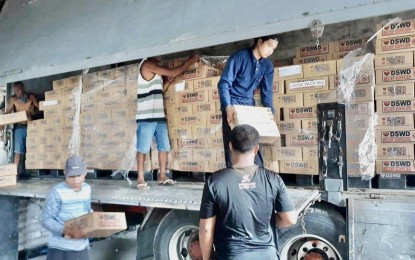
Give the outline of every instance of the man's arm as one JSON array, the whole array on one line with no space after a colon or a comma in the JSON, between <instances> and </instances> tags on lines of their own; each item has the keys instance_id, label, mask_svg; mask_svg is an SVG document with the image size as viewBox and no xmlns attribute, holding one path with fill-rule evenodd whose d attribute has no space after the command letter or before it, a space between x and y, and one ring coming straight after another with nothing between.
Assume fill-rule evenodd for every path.
<instances>
[{"instance_id":1,"label":"man's arm","mask_svg":"<svg viewBox=\"0 0 415 260\"><path fill-rule=\"evenodd\" d=\"M8 103L9 103L5 111L5 115L6 114L12 113L14 109L14 105L17 99L15 96L11 96Z\"/></svg>"},{"instance_id":2,"label":"man's arm","mask_svg":"<svg viewBox=\"0 0 415 260\"><path fill-rule=\"evenodd\" d=\"M287 227L293 225L295 225L297 221L297 214L295 210L294 211L284 212L280 212L276 213L276 225L281 228L283 227Z\"/></svg>"},{"instance_id":3,"label":"man's arm","mask_svg":"<svg viewBox=\"0 0 415 260\"><path fill-rule=\"evenodd\" d=\"M274 68L270 65L269 65L260 83L261 100L264 107L268 107L271 108L271 109L274 114L273 97L273 86Z\"/></svg>"},{"instance_id":4,"label":"man's arm","mask_svg":"<svg viewBox=\"0 0 415 260\"><path fill-rule=\"evenodd\" d=\"M143 63L142 68L142 73L145 74L149 73L153 74L157 74L163 76L171 77L174 78L181 74L183 72L191 65L198 61L201 58L197 55L193 55L195 56L190 57L185 63L178 67L173 69L170 69L158 66L155 62L148 60Z\"/></svg>"},{"instance_id":5,"label":"man's arm","mask_svg":"<svg viewBox=\"0 0 415 260\"><path fill-rule=\"evenodd\" d=\"M202 259L205 260L209 260L211 256L213 246L214 230L216 221L216 217L217 216L206 219L200 219L199 228L199 238L202 254Z\"/></svg>"},{"instance_id":6,"label":"man's arm","mask_svg":"<svg viewBox=\"0 0 415 260\"><path fill-rule=\"evenodd\" d=\"M37 99L34 95L30 95L29 97L30 99L33 103L35 107L39 109L39 103Z\"/></svg>"},{"instance_id":7,"label":"man's arm","mask_svg":"<svg viewBox=\"0 0 415 260\"><path fill-rule=\"evenodd\" d=\"M57 217L60 211L61 205L61 201L59 196L55 190L52 190L49 194L45 203L45 205L42 211L41 218L41 223L43 227L52 233L57 236L59 236L63 235L64 231L64 224L57 221Z\"/></svg>"},{"instance_id":8,"label":"man's arm","mask_svg":"<svg viewBox=\"0 0 415 260\"><path fill-rule=\"evenodd\" d=\"M237 75L237 67L238 65L236 60L235 62L235 57L231 56L227 61L226 65L221 75L220 82L219 80L218 87L220 97L220 101L223 108L225 108L228 124L232 124L234 115L235 112L233 107L231 103L230 93L229 93L235 79Z\"/></svg>"}]
</instances>

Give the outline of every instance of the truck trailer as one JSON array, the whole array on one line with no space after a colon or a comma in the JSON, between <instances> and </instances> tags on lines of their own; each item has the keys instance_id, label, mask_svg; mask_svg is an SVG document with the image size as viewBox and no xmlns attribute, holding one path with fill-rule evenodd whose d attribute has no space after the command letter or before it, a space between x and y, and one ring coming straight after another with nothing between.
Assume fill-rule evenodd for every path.
<instances>
[{"instance_id":1,"label":"truck trailer","mask_svg":"<svg viewBox=\"0 0 415 260\"><path fill-rule=\"evenodd\" d=\"M9 97L12 82L23 81L34 87L27 90L41 96L50 89L51 81L124 65L136 63L143 58L162 55L173 58L185 56L194 50L213 56L227 56L229 52L248 45L251 39L259 36L280 33L284 39L276 52L281 57L293 57L295 48L307 45L322 47L321 43L344 39L369 38L377 32L376 25L397 17L407 20L415 19L415 1L393 0L370 1L366 0L338 1L302 1L290 2L270 0L256 2L248 1L183 1L179 2L153 1L94 1L6 0L0 3L0 86L4 86ZM280 171L288 185L288 191L299 217L296 225L277 230L280 255L281 259L304 259L309 253L316 253L324 259L415 259L415 223L415 195L410 174L384 171L376 176L351 174L352 168L346 168L348 157L340 147L357 136L353 131L347 131L346 105L336 102L317 105L319 144L317 176L303 174L287 175ZM100 170L88 172L87 182L92 186L92 202L96 205L117 206L130 214L141 216L139 223L134 223L137 228L137 259L152 256L156 259L197 259L199 212L204 181L209 174L202 172L187 172L185 176L193 178L169 187L159 186L150 181L151 189L143 191L136 190L126 181L100 177ZM58 170L48 171L49 175L41 175L45 170L37 172L38 176L26 180L22 179L14 186L0 187L0 259L17 259L20 252L45 245L47 233L42 233L39 222L28 222L27 218L36 219L42 204L52 186L62 181L62 172ZM364 57L373 63L373 55L370 48L355 56ZM338 139L325 148L328 135L334 135L334 129L339 133ZM345 57L345 67L349 66L354 57ZM10 141L12 132L9 128L6 132ZM173 172L174 176L182 177L184 173ZM152 180L153 171L146 175Z\"/></svg>"}]
</instances>

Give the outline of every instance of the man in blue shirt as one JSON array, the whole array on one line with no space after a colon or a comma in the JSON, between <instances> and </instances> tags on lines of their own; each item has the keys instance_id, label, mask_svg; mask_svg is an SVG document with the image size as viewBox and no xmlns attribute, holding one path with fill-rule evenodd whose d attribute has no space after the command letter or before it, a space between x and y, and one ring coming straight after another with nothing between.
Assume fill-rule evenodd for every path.
<instances>
[{"instance_id":1,"label":"man in blue shirt","mask_svg":"<svg viewBox=\"0 0 415 260\"><path fill-rule=\"evenodd\" d=\"M279 35L271 35L257 38L256 37L254 47L240 50L230 56L227 62L218 85L220 96L222 116L222 127L226 164L228 168L232 168L231 159L231 155L229 147L229 138L231 130L229 125L234 121L235 111L233 105L242 105L255 106L254 95L254 91L257 87L260 89L262 105L268 107L274 112L272 97L272 93L274 70L271 60L266 58L273 54L278 45L279 39ZM263 166L263 160L261 154L258 152L254 162L258 165Z\"/></svg>"}]
</instances>

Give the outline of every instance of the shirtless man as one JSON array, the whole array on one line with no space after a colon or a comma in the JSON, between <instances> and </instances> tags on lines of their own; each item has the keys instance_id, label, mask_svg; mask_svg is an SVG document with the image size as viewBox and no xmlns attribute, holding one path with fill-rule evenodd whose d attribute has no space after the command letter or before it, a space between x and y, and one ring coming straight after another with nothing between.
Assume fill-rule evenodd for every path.
<instances>
[{"instance_id":1,"label":"shirtless man","mask_svg":"<svg viewBox=\"0 0 415 260\"><path fill-rule=\"evenodd\" d=\"M35 96L30 94L26 93L24 83L19 81L13 84L13 90L15 94L11 96L9 102L8 106L6 110L6 114L16 112L27 111L29 119L35 108L39 108L39 103ZM27 123L25 121L21 123L15 124L14 137L14 162L18 167L20 160L20 156L26 152Z\"/></svg>"}]
</instances>

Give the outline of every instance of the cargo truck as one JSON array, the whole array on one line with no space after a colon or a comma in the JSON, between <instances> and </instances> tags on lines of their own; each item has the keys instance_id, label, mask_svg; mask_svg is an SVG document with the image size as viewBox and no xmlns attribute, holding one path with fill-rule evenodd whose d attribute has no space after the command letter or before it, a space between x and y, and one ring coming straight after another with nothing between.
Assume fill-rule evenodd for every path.
<instances>
[{"instance_id":1,"label":"cargo truck","mask_svg":"<svg viewBox=\"0 0 415 260\"><path fill-rule=\"evenodd\" d=\"M10 84L19 80L37 84L30 91L41 93L50 90L40 86L53 80L80 74L87 69L108 68L108 64L121 64L151 56L166 55L198 49L217 56L226 49L234 50L249 39L266 34L282 33L286 36L282 52L293 57L293 47L312 45L318 49L323 45L314 43L309 27L321 30L320 24L325 25L324 39L328 42L340 39L370 37L375 31L376 24L397 16L407 19L415 19L415 2L400 0L371 1L365 0L341 1L299 1L295 2L277 1L188 1L176 2L154 1L49 1L1 0L0 25L0 84L10 89ZM296 183L288 189L299 216L296 226L278 230L281 259L302 259L312 252L321 255L323 259L415 259L415 223L415 193L401 183L412 180L406 175L386 172L378 181L396 184L399 189L377 189L372 187L373 181L352 176L346 167L347 157L340 152L333 162L327 160L327 151L321 143L318 155L318 178L308 175L285 175L287 183L294 178ZM154 185L147 192L134 189L125 181L94 178L88 180L92 187L92 201L98 205L112 205L144 216L137 229L137 258L154 255L155 259L198 259L194 249L198 246L198 216L205 173L194 173L200 181L180 182L174 187L161 187ZM51 171L57 178L32 178L28 180L19 180L17 185L0 188L0 252L1 259L16 259L20 251L44 245L46 234L39 232L40 227L27 220L36 219L40 205L52 186L61 181L58 171ZM323 138L341 129L333 120L347 124L339 115L345 112L345 107L336 103L330 103L317 108L319 133L324 132ZM356 135L350 131L340 134L336 149ZM328 59L321 55L310 60L317 61ZM96 176L100 173L95 171L91 174ZM333 110L333 118L328 117Z\"/></svg>"}]
</instances>

